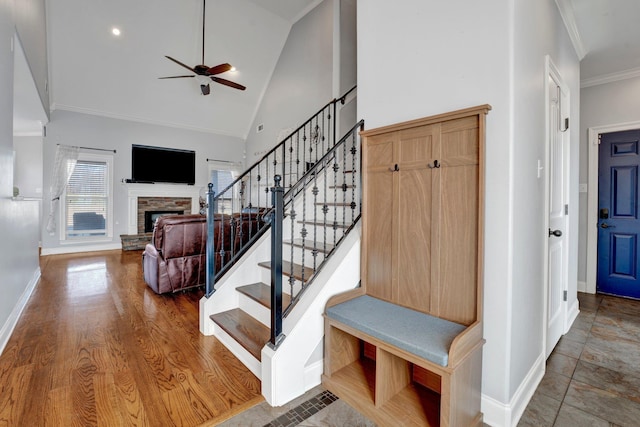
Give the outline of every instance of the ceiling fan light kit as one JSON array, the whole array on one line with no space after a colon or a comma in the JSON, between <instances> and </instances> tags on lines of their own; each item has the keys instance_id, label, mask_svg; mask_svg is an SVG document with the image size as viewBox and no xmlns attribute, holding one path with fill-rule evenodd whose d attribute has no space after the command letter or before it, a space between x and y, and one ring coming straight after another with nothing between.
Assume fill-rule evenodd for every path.
<instances>
[{"instance_id":1,"label":"ceiling fan light kit","mask_svg":"<svg viewBox=\"0 0 640 427\"><path fill-rule=\"evenodd\" d=\"M193 67L191 67L169 56L164 55L166 58L187 69L194 73L194 75L184 75L161 77L159 79L192 78L198 76L202 76L220 84L239 90L244 90L247 88L242 85L223 78L215 77L215 75L236 69L229 64L225 63L210 67L204 64L205 42L205 16L206 0L203 0L202 39L202 63ZM210 95L210 84L200 81L200 86L202 95Z\"/></svg>"}]
</instances>

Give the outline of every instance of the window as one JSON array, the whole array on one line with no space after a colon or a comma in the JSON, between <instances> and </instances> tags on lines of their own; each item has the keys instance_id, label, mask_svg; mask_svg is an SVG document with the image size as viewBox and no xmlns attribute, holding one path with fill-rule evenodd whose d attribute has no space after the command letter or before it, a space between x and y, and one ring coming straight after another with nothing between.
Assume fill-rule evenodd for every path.
<instances>
[{"instance_id":1,"label":"window","mask_svg":"<svg viewBox=\"0 0 640 427\"><path fill-rule=\"evenodd\" d=\"M240 174L240 165L233 163L210 161L209 168L209 182L213 184L213 190L217 196L231 184ZM218 212L228 214L235 212L239 212L239 197L239 184L235 184L233 188L224 193L218 200ZM236 202L234 206L234 201Z\"/></svg>"},{"instance_id":2,"label":"window","mask_svg":"<svg viewBox=\"0 0 640 427\"><path fill-rule=\"evenodd\" d=\"M69 179L63 198L62 208L64 211L61 217L64 232L61 238L65 240L99 240L111 237L112 198L111 185L112 156L80 153L79 157L72 174Z\"/></svg>"}]
</instances>

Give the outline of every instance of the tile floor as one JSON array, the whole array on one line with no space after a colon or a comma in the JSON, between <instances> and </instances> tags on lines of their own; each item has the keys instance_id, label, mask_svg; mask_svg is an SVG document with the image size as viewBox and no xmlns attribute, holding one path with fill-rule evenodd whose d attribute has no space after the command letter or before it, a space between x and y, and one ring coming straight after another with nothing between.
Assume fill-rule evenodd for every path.
<instances>
[{"instance_id":1,"label":"tile floor","mask_svg":"<svg viewBox=\"0 0 640 427\"><path fill-rule=\"evenodd\" d=\"M548 359L546 373L517 426L556 427L640 426L640 301L629 300L615 297L579 293L580 313L569 332L562 338Z\"/></svg>"},{"instance_id":2,"label":"tile floor","mask_svg":"<svg viewBox=\"0 0 640 427\"><path fill-rule=\"evenodd\" d=\"M640 426L640 302L608 296L584 294L579 293L580 313L569 332L563 336L547 361L547 370L545 375L519 422L518 427L561 427ZM289 404L277 409L263 403L223 423L222 427L301 426L309 427L322 426L331 427L338 426L371 427L375 424L329 393L318 386Z\"/></svg>"}]
</instances>

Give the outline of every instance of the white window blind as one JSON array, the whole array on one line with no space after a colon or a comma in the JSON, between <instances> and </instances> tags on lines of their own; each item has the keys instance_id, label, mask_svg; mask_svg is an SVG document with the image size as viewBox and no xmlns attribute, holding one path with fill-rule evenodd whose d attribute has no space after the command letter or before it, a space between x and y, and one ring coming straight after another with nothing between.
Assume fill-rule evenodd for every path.
<instances>
[{"instance_id":1,"label":"white window blind","mask_svg":"<svg viewBox=\"0 0 640 427\"><path fill-rule=\"evenodd\" d=\"M65 204L65 223L66 237L70 239L103 236L107 236L107 230L109 207L109 165L107 161L87 160L79 159L66 187Z\"/></svg>"},{"instance_id":2,"label":"white window blind","mask_svg":"<svg viewBox=\"0 0 640 427\"><path fill-rule=\"evenodd\" d=\"M213 189L217 195L231 184L235 177L233 171L229 170L211 170L211 182L213 185Z\"/></svg>"}]
</instances>

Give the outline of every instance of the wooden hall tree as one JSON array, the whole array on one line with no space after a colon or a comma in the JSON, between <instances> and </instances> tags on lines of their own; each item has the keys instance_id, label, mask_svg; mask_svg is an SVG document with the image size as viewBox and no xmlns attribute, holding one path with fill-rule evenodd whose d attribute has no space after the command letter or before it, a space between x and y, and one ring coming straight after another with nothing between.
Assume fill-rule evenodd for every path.
<instances>
[{"instance_id":1,"label":"wooden hall tree","mask_svg":"<svg viewBox=\"0 0 640 427\"><path fill-rule=\"evenodd\" d=\"M363 158L363 182L361 287L335 297L328 301L325 324L325 366L323 380L326 387L381 425L405 425L474 426L482 424L481 400L483 279L484 163L485 118L491 106L483 105L476 107L383 127L362 132ZM370 303L381 308L376 316L368 317L366 307L359 316L344 310ZM450 328L452 323L458 332L445 338L439 331ZM416 320L400 322L397 331L389 327L397 317ZM442 362L430 356L433 349L445 357ZM418 331L431 329L432 342Z\"/></svg>"}]
</instances>

